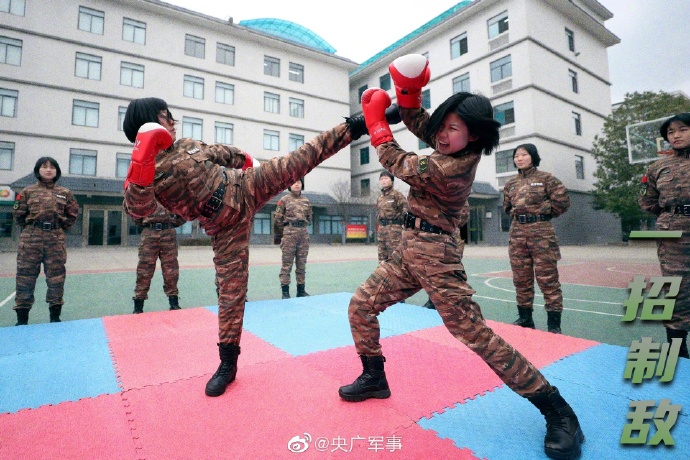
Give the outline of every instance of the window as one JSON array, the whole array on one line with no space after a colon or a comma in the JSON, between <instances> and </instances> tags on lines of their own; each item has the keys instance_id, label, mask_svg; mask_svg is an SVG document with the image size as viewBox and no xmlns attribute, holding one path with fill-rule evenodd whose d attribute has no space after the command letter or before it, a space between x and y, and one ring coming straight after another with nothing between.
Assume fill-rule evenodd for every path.
<instances>
[{"instance_id":1,"label":"window","mask_svg":"<svg viewBox=\"0 0 690 460\"><path fill-rule=\"evenodd\" d=\"M13 170L13 161L15 148L15 144L12 142L6 142L0 141L0 170Z\"/></svg>"},{"instance_id":2,"label":"window","mask_svg":"<svg viewBox=\"0 0 690 460\"><path fill-rule=\"evenodd\" d=\"M369 196L371 192L370 187L370 179L363 179L361 180L360 181L360 196Z\"/></svg>"},{"instance_id":3,"label":"window","mask_svg":"<svg viewBox=\"0 0 690 460\"><path fill-rule=\"evenodd\" d=\"M293 98L289 98L289 113L291 117L304 118L304 100Z\"/></svg>"},{"instance_id":4,"label":"window","mask_svg":"<svg viewBox=\"0 0 690 460\"><path fill-rule=\"evenodd\" d=\"M231 105L234 104L234 85L220 82L216 82L215 95L215 101L219 103Z\"/></svg>"},{"instance_id":5,"label":"window","mask_svg":"<svg viewBox=\"0 0 690 460\"><path fill-rule=\"evenodd\" d=\"M488 37L491 38L509 30L508 12L506 11L488 20Z\"/></svg>"},{"instance_id":6,"label":"window","mask_svg":"<svg viewBox=\"0 0 690 460\"><path fill-rule=\"evenodd\" d=\"M5 117L16 117L17 111L18 95L18 91L0 88L0 116Z\"/></svg>"},{"instance_id":7,"label":"window","mask_svg":"<svg viewBox=\"0 0 690 460\"><path fill-rule=\"evenodd\" d=\"M116 153L116 171L115 173L117 178L126 178L131 160L131 154L123 153Z\"/></svg>"},{"instance_id":8,"label":"window","mask_svg":"<svg viewBox=\"0 0 690 460\"><path fill-rule=\"evenodd\" d=\"M215 144L221 144L232 145L233 143L234 126L232 123L216 122L215 125Z\"/></svg>"},{"instance_id":9,"label":"window","mask_svg":"<svg viewBox=\"0 0 690 460\"><path fill-rule=\"evenodd\" d=\"M263 148L266 150L272 150L276 151L279 150L279 132L265 129L263 136Z\"/></svg>"},{"instance_id":10,"label":"window","mask_svg":"<svg viewBox=\"0 0 690 460\"><path fill-rule=\"evenodd\" d=\"M360 165L362 165L369 164L370 160L369 155L369 147L365 147L360 149L359 154L360 152Z\"/></svg>"},{"instance_id":11,"label":"window","mask_svg":"<svg viewBox=\"0 0 690 460\"><path fill-rule=\"evenodd\" d=\"M278 77L280 76L280 61L279 59L267 56L264 56L264 74L267 75Z\"/></svg>"},{"instance_id":12,"label":"window","mask_svg":"<svg viewBox=\"0 0 690 460\"><path fill-rule=\"evenodd\" d=\"M569 70L569 79L570 77L572 91L575 93L578 93L578 79L577 74L574 70Z\"/></svg>"},{"instance_id":13,"label":"window","mask_svg":"<svg viewBox=\"0 0 690 460\"><path fill-rule=\"evenodd\" d=\"M337 216L325 216L321 215L323 216L319 216L319 234L327 234L338 235L342 234L342 221L341 217Z\"/></svg>"},{"instance_id":14,"label":"window","mask_svg":"<svg viewBox=\"0 0 690 460\"><path fill-rule=\"evenodd\" d=\"M264 111L272 113L280 113L280 96L277 94L265 92L264 95Z\"/></svg>"},{"instance_id":15,"label":"window","mask_svg":"<svg viewBox=\"0 0 690 460\"><path fill-rule=\"evenodd\" d=\"M13 39L5 36L0 36L0 63L17 66L21 66L22 48L22 40Z\"/></svg>"},{"instance_id":16,"label":"window","mask_svg":"<svg viewBox=\"0 0 690 460\"><path fill-rule=\"evenodd\" d=\"M581 120L581 116L580 114L576 112L572 112L572 116L574 121L575 133L576 135L581 136L582 134Z\"/></svg>"},{"instance_id":17,"label":"window","mask_svg":"<svg viewBox=\"0 0 690 460\"><path fill-rule=\"evenodd\" d=\"M185 34L185 53L186 55L202 59L205 58L205 39L188 34Z\"/></svg>"},{"instance_id":18,"label":"window","mask_svg":"<svg viewBox=\"0 0 690 460\"><path fill-rule=\"evenodd\" d=\"M99 104L96 103L78 100L74 100L73 103L72 124L77 126L98 127L99 109Z\"/></svg>"},{"instance_id":19,"label":"window","mask_svg":"<svg viewBox=\"0 0 690 460\"><path fill-rule=\"evenodd\" d=\"M304 83L304 66L302 65L290 62L289 65L289 80L294 81L300 83Z\"/></svg>"},{"instance_id":20,"label":"window","mask_svg":"<svg viewBox=\"0 0 690 460\"><path fill-rule=\"evenodd\" d=\"M96 176L97 155L97 151L93 150L75 149L70 149L69 174L79 175Z\"/></svg>"},{"instance_id":21,"label":"window","mask_svg":"<svg viewBox=\"0 0 690 460\"><path fill-rule=\"evenodd\" d=\"M511 55L509 55L490 63L491 75L491 81L492 83L506 78L512 76L512 70Z\"/></svg>"},{"instance_id":22,"label":"window","mask_svg":"<svg viewBox=\"0 0 690 460\"><path fill-rule=\"evenodd\" d=\"M305 141L304 142L304 137L305 136L296 134L290 133L289 136L288 142L289 142L288 148L290 152L297 150L299 148L304 145Z\"/></svg>"},{"instance_id":23,"label":"window","mask_svg":"<svg viewBox=\"0 0 690 460\"><path fill-rule=\"evenodd\" d=\"M188 221L183 224L175 229L178 236L179 235L191 235L193 231L193 226L194 228L193 222Z\"/></svg>"},{"instance_id":24,"label":"window","mask_svg":"<svg viewBox=\"0 0 690 460\"><path fill-rule=\"evenodd\" d=\"M361 98L363 93L368 89L368 85L362 85L358 90L359 100L361 103Z\"/></svg>"},{"instance_id":25,"label":"window","mask_svg":"<svg viewBox=\"0 0 690 460\"><path fill-rule=\"evenodd\" d=\"M470 81L469 72L454 78L452 82L453 88L453 94L460 92L470 92Z\"/></svg>"},{"instance_id":26,"label":"window","mask_svg":"<svg viewBox=\"0 0 690 460\"><path fill-rule=\"evenodd\" d=\"M504 173L508 172L517 171L516 167L513 160L513 150L503 150L495 153L496 161L496 173Z\"/></svg>"},{"instance_id":27,"label":"window","mask_svg":"<svg viewBox=\"0 0 690 460\"><path fill-rule=\"evenodd\" d=\"M182 137L186 138L190 138L201 141L202 140L203 124L203 120L198 118L186 117L182 117Z\"/></svg>"},{"instance_id":28,"label":"window","mask_svg":"<svg viewBox=\"0 0 690 460\"><path fill-rule=\"evenodd\" d=\"M146 23L134 20L127 18L123 18L122 40L140 44L145 44L146 34Z\"/></svg>"},{"instance_id":29,"label":"window","mask_svg":"<svg viewBox=\"0 0 690 460\"><path fill-rule=\"evenodd\" d=\"M121 62L121 67L120 84L124 86L130 86L140 88L144 88L144 66L125 62Z\"/></svg>"},{"instance_id":30,"label":"window","mask_svg":"<svg viewBox=\"0 0 690 460\"><path fill-rule=\"evenodd\" d=\"M101 80L102 57L77 52L75 61L75 76L93 80Z\"/></svg>"},{"instance_id":31,"label":"window","mask_svg":"<svg viewBox=\"0 0 690 460\"><path fill-rule=\"evenodd\" d=\"M254 215L253 224L253 234L262 235L270 235L272 226L271 223L271 218L270 214L266 213L258 213Z\"/></svg>"},{"instance_id":32,"label":"window","mask_svg":"<svg viewBox=\"0 0 690 460\"><path fill-rule=\"evenodd\" d=\"M81 6L79 8L78 29L92 33L103 35L104 27L104 12L96 10Z\"/></svg>"},{"instance_id":33,"label":"window","mask_svg":"<svg viewBox=\"0 0 690 460\"><path fill-rule=\"evenodd\" d=\"M566 36L568 49L573 52L575 52L575 35L573 31L568 29L569 28L565 28L565 32Z\"/></svg>"},{"instance_id":34,"label":"window","mask_svg":"<svg viewBox=\"0 0 690 460\"><path fill-rule=\"evenodd\" d=\"M575 158L575 162L576 178L579 179L583 179L585 178L584 169L584 157L582 156L576 155Z\"/></svg>"},{"instance_id":35,"label":"window","mask_svg":"<svg viewBox=\"0 0 690 460\"><path fill-rule=\"evenodd\" d=\"M217 43L216 54L216 62L226 65L233 66L235 65L235 48L236 47L220 43Z\"/></svg>"},{"instance_id":36,"label":"window","mask_svg":"<svg viewBox=\"0 0 690 460\"><path fill-rule=\"evenodd\" d=\"M431 108L430 89L428 89L422 91L422 107L428 110L429 109Z\"/></svg>"},{"instance_id":37,"label":"window","mask_svg":"<svg viewBox=\"0 0 690 460\"><path fill-rule=\"evenodd\" d=\"M119 108L118 106L118 128L117 126L118 131L123 131L123 127L125 115L126 113L127 107L120 106Z\"/></svg>"},{"instance_id":38,"label":"window","mask_svg":"<svg viewBox=\"0 0 690 460\"><path fill-rule=\"evenodd\" d=\"M455 59L462 55L466 54L468 51L468 44L466 32L450 40L450 49L451 59Z\"/></svg>"},{"instance_id":39,"label":"window","mask_svg":"<svg viewBox=\"0 0 690 460\"><path fill-rule=\"evenodd\" d=\"M204 99L204 80L205 79L188 75L185 75L184 78L183 89L183 93L184 97L199 99Z\"/></svg>"},{"instance_id":40,"label":"window","mask_svg":"<svg viewBox=\"0 0 690 460\"><path fill-rule=\"evenodd\" d=\"M379 87L384 90L390 90L392 86L391 83L391 78L390 74L386 74L379 77Z\"/></svg>"},{"instance_id":41,"label":"window","mask_svg":"<svg viewBox=\"0 0 690 460\"><path fill-rule=\"evenodd\" d=\"M14 15L23 16L25 15L25 0L0 0L0 12L10 13Z\"/></svg>"},{"instance_id":42,"label":"window","mask_svg":"<svg viewBox=\"0 0 690 460\"><path fill-rule=\"evenodd\" d=\"M494 118L498 121L503 125L510 124L515 122L514 104L512 100L511 102L506 103L494 106Z\"/></svg>"}]
</instances>

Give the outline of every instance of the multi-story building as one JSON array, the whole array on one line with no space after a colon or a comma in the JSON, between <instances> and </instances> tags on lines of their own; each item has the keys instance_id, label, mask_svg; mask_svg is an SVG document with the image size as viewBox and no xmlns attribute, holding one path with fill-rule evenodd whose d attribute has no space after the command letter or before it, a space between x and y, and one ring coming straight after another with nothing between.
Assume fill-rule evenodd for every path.
<instances>
[{"instance_id":1,"label":"multi-story building","mask_svg":"<svg viewBox=\"0 0 690 460\"><path fill-rule=\"evenodd\" d=\"M136 244L138 231L122 210L122 188L130 160L131 146L122 132L122 121L128 102L135 98L156 96L166 100L179 123L178 136L191 137L209 143L233 144L262 161L291 151L320 132L338 124L349 112L348 75L358 64L336 55L328 43L302 26L284 21L252 20L243 25L197 13L155 0L7 0L0 2L0 249L16 249L18 228L12 224L11 212L15 193L36 181L32 168L39 157L50 156L57 160L63 173L59 184L71 188L80 204L80 218L68 234L69 246ZM340 221L328 213L335 200L330 196L332 184L350 180L350 157L346 151L324 162L306 178L306 192L315 208L314 237L331 241ZM274 206L268 206L256 216L253 242L272 241L270 219ZM191 222L181 229L186 234L203 233Z\"/></svg>"},{"instance_id":2,"label":"multi-story building","mask_svg":"<svg viewBox=\"0 0 690 460\"><path fill-rule=\"evenodd\" d=\"M600 243L620 240L620 224L614 216L592 209L595 162L590 153L594 137L602 131L604 121L611 111L611 103L607 48L621 41L603 25L613 15L596 0L477 0L461 2L418 29L405 36L364 63L350 75L350 103L354 114L359 106L361 93L372 86L387 89L395 102L388 66L396 57L412 53L428 56L432 76L423 93L423 106L431 111L449 96L460 91L478 92L490 98L494 109L494 117L502 123L500 148L492 155L481 160L470 199L471 216L466 235L470 242L489 244L507 243L510 220L502 211L502 190L506 180L517 172L511 157L514 148L523 143L532 143L537 146L542 159L540 169L553 173L569 188L572 205L568 212L554 221L561 242L568 244ZM365 138L351 145L352 180L355 193L366 194L377 182L381 169L374 150ZM419 141L401 125L393 126L393 133L403 148L422 154L431 154L432 149ZM403 192L404 184L396 184Z\"/></svg>"}]
</instances>

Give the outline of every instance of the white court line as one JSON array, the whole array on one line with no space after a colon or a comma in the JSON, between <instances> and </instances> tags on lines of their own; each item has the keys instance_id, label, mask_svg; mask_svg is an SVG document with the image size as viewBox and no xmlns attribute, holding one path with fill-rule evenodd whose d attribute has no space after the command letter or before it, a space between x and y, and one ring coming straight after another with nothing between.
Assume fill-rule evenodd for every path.
<instances>
[{"instance_id":1,"label":"white court line","mask_svg":"<svg viewBox=\"0 0 690 460\"><path fill-rule=\"evenodd\" d=\"M0 303L0 307L4 306L5 304L15 297L16 293L16 292L17 291L13 292L5 299L1 302Z\"/></svg>"},{"instance_id":2,"label":"white court line","mask_svg":"<svg viewBox=\"0 0 690 460\"><path fill-rule=\"evenodd\" d=\"M563 310L595 314L607 316L623 317L624 315L587 310L576 309L564 307ZM490 300L505 302L513 304L516 302L513 300L509 300L478 295L474 294L471 298L480 298ZM533 306L544 306L544 304L534 303L533 302Z\"/></svg>"},{"instance_id":3,"label":"white court line","mask_svg":"<svg viewBox=\"0 0 690 460\"><path fill-rule=\"evenodd\" d=\"M587 300L567 298L564 297L563 300L566 301L566 300L576 302L598 303L602 304L617 305L622 305L618 302L613 302L594 300ZM506 279L499 277L495 277L484 280L484 284L494 289L515 294L515 291L512 289L508 289L495 286L491 285L490 281L497 279ZM535 293L535 296L542 297L544 295Z\"/></svg>"},{"instance_id":4,"label":"white court line","mask_svg":"<svg viewBox=\"0 0 690 460\"><path fill-rule=\"evenodd\" d=\"M630 288L625 288L605 286L594 286L590 284L575 283L570 282L566 283L561 283L575 286L592 287L599 287L609 289L615 289L626 290ZM494 273L504 273L507 271L497 271L493 272L489 272L478 274L474 274L469 276L481 277L485 277ZM490 279L496 279L507 278L505 277L493 277ZM633 274L634 275L645 276L638 273ZM499 287L495 289L500 289Z\"/></svg>"}]
</instances>

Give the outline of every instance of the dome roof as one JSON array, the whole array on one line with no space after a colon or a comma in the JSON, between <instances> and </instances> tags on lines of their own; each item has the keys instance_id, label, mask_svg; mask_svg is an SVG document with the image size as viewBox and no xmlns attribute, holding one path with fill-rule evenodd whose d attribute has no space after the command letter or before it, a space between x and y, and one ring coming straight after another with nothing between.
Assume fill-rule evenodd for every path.
<instances>
[{"instance_id":1,"label":"dome roof","mask_svg":"<svg viewBox=\"0 0 690 460\"><path fill-rule=\"evenodd\" d=\"M321 37L307 28L295 23L285 20L274 18L260 18L240 21L238 25L253 29L291 41L302 45L320 50L333 55L337 51Z\"/></svg>"}]
</instances>

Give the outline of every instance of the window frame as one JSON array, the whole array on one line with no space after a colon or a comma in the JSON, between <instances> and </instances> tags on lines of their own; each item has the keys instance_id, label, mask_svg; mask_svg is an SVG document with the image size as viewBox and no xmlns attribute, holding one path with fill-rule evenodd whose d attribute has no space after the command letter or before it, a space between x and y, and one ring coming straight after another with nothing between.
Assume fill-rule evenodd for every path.
<instances>
[{"instance_id":1,"label":"window frame","mask_svg":"<svg viewBox=\"0 0 690 460\"><path fill-rule=\"evenodd\" d=\"M99 35L104 35L105 12L91 8L83 6L79 6L78 21L78 30L80 30ZM98 18L101 20L95 22L96 26L95 28L98 29L98 25L100 21L100 31L94 31L94 18ZM83 20L85 20L88 19L88 29L82 27Z\"/></svg>"},{"instance_id":2,"label":"window frame","mask_svg":"<svg viewBox=\"0 0 690 460\"><path fill-rule=\"evenodd\" d=\"M494 119L501 123L501 127L515 123L515 110L514 101L510 101L500 104L494 105L493 109L494 113ZM503 122L497 117L499 114L503 114ZM505 116L510 113L511 117ZM510 118L513 118L509 121L505 121Z\"/></svg>"},{"instance_id":3,"label":"window frame","mask_svg":"<svg viewBox=\"0 0 690 460\"><path fill-rule=\"evenodd\" d=\"M20 91L7 88L0 88L0 117L15 118L17 117L19 92ZM9 112L6 112L6 107L7 109L11 103L11 107Z\"/></svg>"},{"instance_id":4,"label":"window frame","mask_svg":"<svg viewBox=\"0 0 690 460\"><path fill-rule=\"evenodd\" d=\"M470 92L470 76L469 71L452 79L452 90L453 94L457 94L459 92ZM463 88L465 81L467 84L467 89Z\"/></svg>"},{"instance_id":5,"label":"window frame","mask_svg":"<svg viewBox=\"0 0 690 460\"><path fill-rule=\"evenodd\" d=\"M235 66L235 55L236 51L234 46L218 42L217 41L216 52L216 62L224 65ZM231 56L230 62L228 62L227 56ZM223 57L221 60L221 56Z\"/></svg>"},{"instance_id":6,"label":"window frame","mask_svg":"<svg viewBox=\"0 0 690 460\"><path fill-rule=\"evenodd\" d=\"M73 100L72 115L72 125L76 126L99 128L100 103L76 99L75 99ZM93 118L95 114L95 124L93 124ZM88 124L90 119L92 124Z\"/></svg>"},{"instance_id":7,"label":"window frame","mask_svg":"<svg viewBox=\"0 0 690 460\"><path fill-rule=\"evenodd\" d=\"M575 155L575 165L576 179L583 180L585 179L584 162L584 156L579 155Z\"/></svg>"},{"instance_id":8,"label":"window frame","mask_svg":"<svg viewBox=\"0 0 690 460\"><path fill-rule=\"evenodd\" d=\"M191 75L185 74L183 78L183 97L186 97L200 100L204 100L205 84L204 78Z\"/></svg>"},{"instance_id":9,"label":"window frame","mask_svg":"<svg viewBox=\"0 0 690 460\"><path fill-rule=\"evenodd\" d=\"M379 76L379 87L384 90L387 91L391 89L392 87L392 82L390 73L386 73L386 74Z\"/></svg>"},{"instance_id":10,"label":"window frame","mask_svg":"<svg viewBox=\"0 0 690 460\"><path fill-rule=\"evenodd\" d=\"M274 130L264 129L263 134L263 149L270 151L280 151L280 132Z\"/></svg>"},{"instance_id":11,"label":"window frame","mask_svg":"<svg viewBox=\"0 0 690 460\"><path fill-rule=\"evenodd\" d=\"M116 153L115 178L126 178L129 168L131 161L131 153Z\"/></svg>"},{"instance_id":12,"label":"window frame","mask_svg":"<svg viewBox=\"0 0 690 460\"><path fill-rule=\"evenodd\" d=\"M369 178L365 178L360 180L360 196L363 197L367 197L371 195L371 181Z\"/></svg>"},{"instance_id":13,"label":"window frame","mask_svg":"<svg viewBox=\"0 0 690 460\"><path fill-rule=\"evenodd\" d=\"M487 25L488 37L490 40L508 31L509 31L509 19L508 10L506 10L487 20ZM494 28L491 26L497 26Z\"/></svg>"},{"instance_id":14,"label":"window frame","mask_svg":"<svg viewBox=\"0 0 690 460\"><path fill-rule=\"evenodd\" d=\"M0 10L2 12L18 16L25 16L26 2L25 0L8 0L7 5L8 6L7 10ZM21 11L19 8L20 5Z\"/></svg>"},{"instance_id":15,"label":"window frame","mask_svg":"<svg viewBox=\"0 0 690 460\"><path fill-rule=\"evenodd\" d=\"M70 175L88 176L92 177L97 175L97 169L98 151L90 149L70 148L68 171ZM86 165L84 160L88 158L93 160L93 174L85 173L84 170ZM74 168L74 160L79 158L81 163L80 172L76 172Z\"/></svg>"},{"instance_id":16,"label":"window frame","mask_svg":"<svg viewBox=\"0 0 690 460\"><path fill-rule=\"evenodd\" d=\"M23 52L23 40L5 36L0 36L0 46L4 46L4 60L0 62L0 64L12 65L14 66L21 67L21 64ZM8 56L17 56L16 64L8 60ZM14 53L9 52L12 50Z\"/></svg>"},{"instance_id":17,"label":"window frame","mask_svg":"<svg viewBox=\"0 0 690 460\"><path fill-rule=\"evenodd\" d=\"M575 135L580 136L582 136L582 121L581 114L577 112L573 111L572 112L572 117L574 121Z\"/></svg>"},{"instance_id":18,"label":"window frame","mask_svg":"<svg viewBox=\"0 0 690 460\"><path fill-rule=\"evenodd\" d=\"M576 52L575 47L575 35L574 31L571 30L566 27L565 30L567 44L568 50L572 52Z\"/></svg>"},{"instance_id":19,"label":"window frame","mask_svg":"<svg viewBox=\"0 0 690 460\"><path fill-rule=\"evenodd\" d=\"M124 86L128 86L136 88L144 88L145 66L140 64L137 64L129 62L121 61L120 72L120 85ZM141 86L135 85L135 77L141 74ZM129 74L130 83L123 82L123 78L127 76Z\"/></svg>"},{"instance_id":20,"label":"window frame","mask_svg":"<svg viewBox=\"0 0 690 460\"><path fill-rule=\"evenodd\" d=\"M233 145L234 141L234 123L221 122L217 121L214 124L214 140L216 144Z\"/></svg>"},{"instance_id":21,"label":"window frame","mask_svg":"<svg viewBox=\"0 0 690 460\"><path fill-rule=\"evenodd\" d=\"M463 31L463 33L455 37L450 40L450 56L451 60L458 58L463 55L468 53L468 42L467 33Z\"/></svg>"},{"instance_id":22,"label":"window frame","mask_svg":"<svg viewBox=\"0 0 690 460\"><path fill-rule=\"evenodd\" d=\"M183 116L181 121L182 127L182 138L190 138L196 140L201 141L203 136L203 119L194 117Z\"/></svg>"},{"instance_id":23,"label":"window frame","mask_svg":"<svg viewBox=\"0 0 690 460\"><path fill-rule=\"evenodd\" d=\"M305 100L296 98L289 97L289 113L290 117L301 118L305 118Z\"/></svg>"},{"instance_id":24,"label":"window frame","mask_svg":"<svg viewBox=\"0 0 690 460\"><path fill-rule=\"evenodd\" d=\"M264 94L264 112L271 113L280 114L280 95L278 94L265 91Z\"/></svg>"},{"instance_id":25,"label":"window frame","mask_svg":"<svg viewBox=\"0 0 690 460\"><path fill-rule=\"evenodd\" d=\"M122 34L122 40L133 43L144 45L146 44L146 23L144 22L135 20L127 17L123 17ZM125 32L131 30L132 39L125 36ZM137 39L142 36L138 32L143 31L143 38Z\"/></svg>"},{"instance_id":26,"label":"window frame","mask_svg":"<svg viewBox=\"0 0 690 460\"><path fill-rule=\"evenodd\" d=\"M498 151L495 154L495 168L496 174L500 174L511 173L517 172L518 169L514 163L513 158L513 149L508 149L504 150Z\"/></svg>"},{"instance_id":27,"label":"window frame","mask_svg":"<svg viewBox=\"0 0 690 460\"><path fill-rule=\"evenodd\" d=\"M359 149L360 161L360 165L370 164L370 151L369 146L367 146Z\"/></svg>"},{"instance_id":28,"label":"window frame","mask_svg":"<svg viewBox=\"0 0 690 460\"><path fill-rule=\"evenodd\" d=\"M304 83L304 66L297 63L289 62L289 80L299 83Z\"/></svg>"},{"instance_id":29,"label":"window frame","mask_svg":"<svg viewBox=\"0 0 690 460\"><path fill-rule=\"evenodd\" d=\"M13 142L0 140L0 170L8 171L12 171L14 166L14 160L16 148L16 144ZM4 168L3 165L6 162L2 160L4 157L8 157L7 163L9 164L9 168Z\"/></svg>"},{"instance_id":30,"label":"window frame","mask_svg":"<svg viewBox=\"0 0 690 460\"><path fill-rule=\"evenodd\" d=\"M101 81L102 75L102 57L100 56L80 52L76 52L75 57L75 76L78 78L82 78L97 81ZM79 74L80 63L86 66L86 71L84 75ZM97 72L97 78L92 75L94 68Z\"/></svg>"},{"instance_id":31,"label":"window frame","mask_svg":"<svg viewBox=\"0 0 690 460\"><path fill-rule=\"evenodd\" d=\"M280 59L268 55L264 55L264 75L272 76L276 77L280 77Z\"/></svg>"},{"instance_id":32,"label":"window frame","mask_svg":"<svg viewBox=\"0 0 690 460\"><path fill-rule=\"evenodd\" d=\"M184 50L184 54L188 56L201 59L205 59L205 48L206 38L200 37L190 34L185 34Z\"/></svg>"},{"instance_id":33,"label":"window frame","mask_svg":"<svg viewBox=\"0 0 690 460\"><path fill-rule=\"evenodd\" d=\"M571 69L568 69L571 86L572 91L577 94L579 91L578 76L577 72Z\"/></svg>"},{"instance_id":34,"label":"window frame","mask_svg":"<svg viewBox=\"0 0 690 460\"><path fill-rule=\"evenodd\" d=\"M512 55L508 54L490 63L490 78L492 84L506 79L512 77ZM500 70L500 75L495 80L495 72Z\"/></svg>"},{"instance_id":35,"label":"window frame","mask_svg":"<svg viewBox=\"0 0 690 460\"><path fill-rule=\"evenodd\" d=\"M228 105L234 105L234 84L216 81L214 99L215 97L215 102ZM223 100L219 100L219 93L220 91L221 99ZM228 103L228 94L230 100Z\"/></svg>"}]
</instances>

